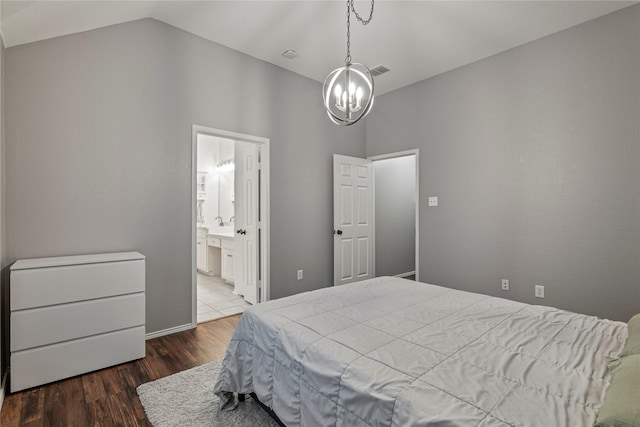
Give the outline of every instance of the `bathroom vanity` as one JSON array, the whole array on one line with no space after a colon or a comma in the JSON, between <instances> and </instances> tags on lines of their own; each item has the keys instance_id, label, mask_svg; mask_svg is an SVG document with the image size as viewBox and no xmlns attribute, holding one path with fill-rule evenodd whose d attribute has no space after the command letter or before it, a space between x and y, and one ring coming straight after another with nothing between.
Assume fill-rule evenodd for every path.
<instances>
[{"instance_id":1,"label":"bathroom vanity","mask_svg":"<svg viewBox=\"0 0 640 427\"><path fill-rule=\"evenodd\" d=\"M198 226L196 243L197 245L197 268L199 272L212 276L218 276L230 283L234 282L233 260L234 252L234 234L231 228L227 229L226 227L212 228Z\"/></svg>"}]
</instances>

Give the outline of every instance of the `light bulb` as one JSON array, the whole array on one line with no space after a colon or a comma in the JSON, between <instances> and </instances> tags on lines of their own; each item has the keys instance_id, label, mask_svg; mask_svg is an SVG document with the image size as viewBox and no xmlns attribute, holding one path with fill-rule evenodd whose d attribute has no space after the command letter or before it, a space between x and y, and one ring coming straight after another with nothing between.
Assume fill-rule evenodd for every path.
<instances>
[{"instance_id":1,"label":"light bulb","mask_svg":"<svg viewBox=\"0 0 640 427\"><path fill-rule=\"evenodd\" d=\"M342 89L340 85L338 84L336 84L334 92L335 96L339 98L342 94Z\"/></svg>"},{"instance_id":2,"label":"light bulb","mask_svg":"<svg viewBox=\"0 0 640 427\"><path fill-rule=\"evenodd\" d=\"M362 98L363 94L363 89L360 87L358 87L356 91L356 98L359 102Z\"/></svg>"}]
</instances>

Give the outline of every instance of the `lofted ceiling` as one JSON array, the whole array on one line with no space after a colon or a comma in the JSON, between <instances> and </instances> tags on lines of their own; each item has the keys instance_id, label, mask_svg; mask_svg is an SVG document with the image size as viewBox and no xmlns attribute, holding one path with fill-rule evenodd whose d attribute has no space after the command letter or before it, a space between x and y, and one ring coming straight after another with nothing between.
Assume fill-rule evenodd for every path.
<instances>
[{"instance_id":1,"label":"lofted ceiling","mask_svg":"<svg viewBox=\"0 0 640 427\"><path fill-rule=\"evenodd\" d=\"M1 0L1 31L5 46L9 47L139 19L150 17L228 47L321 82L331 70L343 65L346 52L346 1L186 1L107 0L59 1ZM487 57L637 3L625 1L416 1L376 0L372 24L363 27L352 15L351 22L351 53L354 61L373 67L381 64L392 70L376 78L376 94L382 94ZM356 1L356 10L366 18L369 12L370 1ZM294 49L299 55L293 59L283 58L282 51Z\"/></svg>"}]
</instances>

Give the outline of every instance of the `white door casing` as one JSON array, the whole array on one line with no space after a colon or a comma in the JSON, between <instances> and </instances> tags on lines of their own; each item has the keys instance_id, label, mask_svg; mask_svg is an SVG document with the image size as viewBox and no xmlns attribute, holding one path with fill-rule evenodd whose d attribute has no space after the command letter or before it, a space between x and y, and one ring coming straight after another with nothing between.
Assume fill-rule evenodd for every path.
<instances>
[{"instance_id":1,"label":"white door casing","mask_svg":"<svg viewBox=\"0 0 640 427\"><path fill-rule=\"evenodd\" d=\"M334 154L333 163L334 224L334 285L340 285L375 277L374 267L373 180L372 162L370 160Z\"/></svg>"},{"instance_id":2,"label":"white door casing","mask_svg":"<svg viewBox=\"0 0 640 427\"><path fill-rule=\"evenodd\" d=\"M234 257L234 281L237 291L242 294L247 302L254 304L259 303L258 271L257 267L259 238L258 210L259 172L259 153L257 145L252 143L235 142L235 227L236 231Z\"/></svg>"},{"instance_id":3,"label":"white door casing","mask_svg":"<svg viewBox=\"0 0 640 427\"><path fill-rule=\"evenodd\" d=\"M191 215L192 219L191 236L191 324L150 334L156 337L183 330L197 327L197 261L196 257L197 237L197 193L196 189L197 177L197 141L199 133L233 140L237 142L244 142L256 145L259 149L260 165L259 185L256 203L258 207L259 221L259 259L256 263L259 270L257 276L260 289L260 301L270 301L270 179L269 169L270 157L270 140L267 138L193 124L192 128L191 147L191 171L192 179L191 204L192 208ZM231 251L235 252L235 243Z\"/></svg>"},{"instance_id":4,"label":"white door casing","mask_svg":"<svg viewBox=\"0 0 640 427\"><path fill-rule=\"evenodd\" d=\"M415 281L420 282L420 271L419 267L420 253L420 242L419 238L420 234L419 229L420 217L419 176L420 165L419 156L419 149L412 149L404 151L391 153L369 157L368 159L375 163L376 161L407 156L414 156L415 162L415 191L414 195L415 203L415 258L414 262L415 270ZM374 213L376 208L375 191L374 192ZM375 225L376 223L374 214L374 235L375 235ZM375 238L374 241L374 257L376 252L375 247ZM375 171L374 173L374 186L375 184Z\"/></svg>"}]
</instances>

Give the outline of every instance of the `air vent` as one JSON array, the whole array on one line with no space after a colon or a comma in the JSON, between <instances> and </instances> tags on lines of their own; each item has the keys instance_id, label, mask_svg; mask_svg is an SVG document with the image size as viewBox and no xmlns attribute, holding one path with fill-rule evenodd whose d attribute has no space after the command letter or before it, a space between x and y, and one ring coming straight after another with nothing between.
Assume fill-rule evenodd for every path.
<instances>
[{"instance_id":1,"label":"air vent","mask_svg":"<svg viewBox=\"0 0 640 427\"><path fill-rule=\"evenodd\" d=\"M282 56L288 59L292 59L296 58L298 54L295 50L289 49L282 52Z\"/></svg>"},{"instance_id":2,"label":"air vent","mask_svg":"<svg viewBox=\"0 0 640 427\"><path fill-rule=\"evenodd\" d=\"M390 71L390 69L383 65L377 65L370 70L372 75L375 77Z\"/></svg>"}]
</instances>

